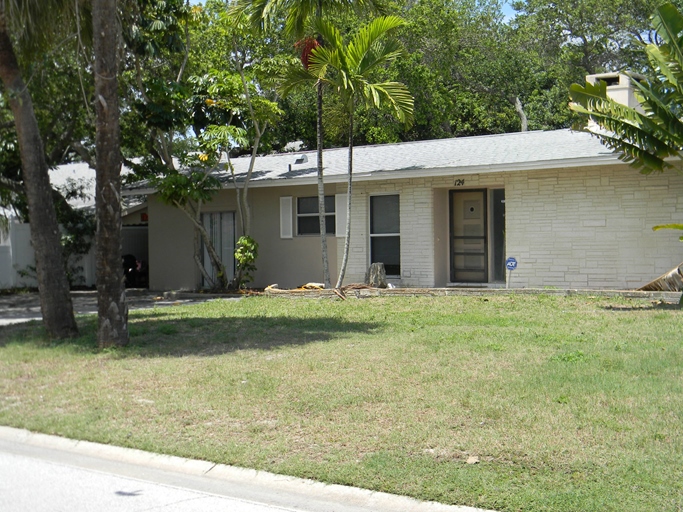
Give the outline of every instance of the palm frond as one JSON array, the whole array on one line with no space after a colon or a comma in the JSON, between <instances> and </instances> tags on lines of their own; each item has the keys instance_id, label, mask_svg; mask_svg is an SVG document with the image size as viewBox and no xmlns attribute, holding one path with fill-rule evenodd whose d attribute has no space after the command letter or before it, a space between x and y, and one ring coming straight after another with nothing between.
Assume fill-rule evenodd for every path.
<instances>
[{"instance_id":1,"label":"palm frond","mask_svg":"<svg viewBox=\"0 0 683 512\"><path fill-rule=\"evenodd\" d=\"M645 112L648 119L659 126L659 131L663 137L668 138L672 144L683 145L683 124L677 114L671 111L671 104L683 104L683 96L676 90L668 93L660 91L658 87L654 87L650 85L647 86L637 82L633 82L639 97L639 101Z\"/></svg>"},{"instance_id":2,"label":"palm frond","mask_svg":"<svg viewBox=\"0 0 683 512\"><path fill-rule=\"evenodd\" d=\"M392 31L400 27L405 25L405 21L397 16L385 16L374 19L371 23L361 28L349 44L347 52L349 56L349 61L353 63L354 67L360 67L364 58L371 50L378 40L385 38Z\"/></svg>"},{"instance_id":3,"label":"palm frond","mask_svg":"<svg viewBox=\"0 0 683 512\"><path fill-rule=\"evenodd\" d=\"M91 2L87 0L0 0L0 15L4 12L4 16L7 27L19 42L20 50L30 56L36 53L40 53L52 42L56 39L72 33L77 16L82 30L86 36L82 39L89 39L91 23Z\"/></svg>"},{"instance_id":4,"label":"palm frond","mask_svg":"<svg viewBox=\"0 0 683 512\"><path fill-rule=\"evenodd\" d=\"M405 54L402 44L398 41L393 39L385 41L376 41L368 52L363 55L361 60L357 67L358 74L366 74L378 67L390 63Z\"/></svg>"},{"instance_id":5,"label":"palm frond","mask_svg":"<svg viewBox=\"0 0 683 512\"><path fill-rule=\"evenodd\" d=\"M683 65L683 49L680 36L683 31L683 17L674 4L669 3L658 7L655 11L652 20L652 24L658 35L665 41L665 45L671 51L671 55L681 68Z\"/></svg>"},{"instance_id":6,"label":"palm frond","mask_svg":"<svg viewBox=\"0 0 683 512\"><path fill-rule=\"evenodd\" d=\"M663 229L668 229L683 230L683 224L674 223L672 224L659 225L652 227L653 231L657 231ZM683 242L683 236L682 236L678 239Z\"/></svg>"},{"instance_id":7,"label":"palm frond","mask_svg":"<svg viewBox=\"0 0 683 512\"><path fill-rule=\"evenodd\" d=\"M408 125L412 124L414 111L414 99L407 87L403 84L398 82L386 82L377 84L366 84L364 91L364 97L369 105L378 108L385 102L391 106L398 120Z\"/></svg>"},{"instance_id":8,"label":"palm frond","mask_svg":"<svg viewBox=\"0 0 683 512\"><path fill-rule=\"evenodd\" d=\"M587 115L605 130L600 132L594 131L590 132L602 140L608 142L608 145L614 149L618 149L616 141L621 141L627 149L635 145L647 152L661 159L679 155L677 149L669 145L666 140L661 139L651 132L638 125L617 116L610 114L586 109L579 105L573 104L570 108L578 113Z\"/></svg>"},{"instance_id":9,"label":"palm frond","mask_svg":"<svg viewBox=\"0 0 683 512\"><path fill-rule=\"evenodd\" d=\"M323 46L337 51L343 48L343 40L340 31L330 22L324 18L315 18L311 24L313 29L322 39L324 43Z\"/></svg>"},{"instance_id":10,"label":"palm frond","mask_svg":"<svg viewBox=\"0 0 683 512\"><path fill-rule=\"evenodd\" d=\"M671 52L667 49L659 47L653 44L645 46L645 49L650 65L664 82L667 82L683 93L683 70L676 62L671 59Z\"/></svg>"},{"instance_id":11,"label":"palm frond","mask_svg":"<svg viewBox=\"0 0 683 512\"><path fill-rule=\"evenodd\" d=\"M279 83L278 92L281 96L285 97L295 88L306 85L311 85L317 83L319 77L311 73L299 65L292 65L286 70Z\"/></svg>"},{"instance_id":12,"label":"palm frond","mask_svg":"<svg viewBox=\"0 0 683 512\"><path fill-rule=\"evenodd\" d=\"M312 50L309 59L309 71L314 74L320 77L324 76L326 73L327 67L331 67L335 69L346 69L345 61L341 52L337 49L331 46L321 46Z\"/></svg>"}]
</instances>

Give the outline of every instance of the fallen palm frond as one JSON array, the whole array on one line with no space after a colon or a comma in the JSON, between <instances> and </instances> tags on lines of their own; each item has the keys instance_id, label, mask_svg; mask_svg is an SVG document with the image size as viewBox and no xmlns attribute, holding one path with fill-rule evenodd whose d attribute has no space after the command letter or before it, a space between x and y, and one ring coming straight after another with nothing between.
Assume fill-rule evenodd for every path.
<instances>
[{"instance_id":1,"label":"fallen palm frond","mask_svg":"<svg viewBox=\"0 0 683 512\"><path fill-rule=\"evenodd\" d=\"M662 275L637 290L641 291L683 291L683 263L682 263L670 271Z\"/></svg>"}]
</instances>

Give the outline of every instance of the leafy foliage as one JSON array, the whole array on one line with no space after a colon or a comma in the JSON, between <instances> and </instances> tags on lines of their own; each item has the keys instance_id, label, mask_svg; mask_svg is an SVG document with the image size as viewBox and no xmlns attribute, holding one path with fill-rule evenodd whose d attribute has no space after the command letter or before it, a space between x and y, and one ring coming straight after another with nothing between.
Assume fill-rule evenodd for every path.
<instances>
[{"instance_id":1,"label":"leafy foliage","mask_svg":"<svg viewBox=\"0 0 683 512\"><path fill-rule=\"evenodd\" d=\"M253 281L253 277L252 273L257 270L255 263L258 257L258 244L251 236L241 236L237 242L234 255L236 260L237 272L234 283L234 288L239 289L243 289L247 283Z\"/></svg>"}]
</instances>

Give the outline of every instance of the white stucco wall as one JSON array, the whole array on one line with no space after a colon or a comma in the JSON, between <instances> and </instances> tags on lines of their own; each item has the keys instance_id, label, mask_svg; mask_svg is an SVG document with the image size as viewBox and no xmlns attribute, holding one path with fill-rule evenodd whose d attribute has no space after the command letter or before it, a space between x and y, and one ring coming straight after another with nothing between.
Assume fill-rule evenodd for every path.
<instances>
[{"instance_id":1,"label":"white stucco wall","mask_svg":"<svg viewBox=\"0 0 683 512\"><path fill-rule=\"evenodd\" d=\"M289 239L280 238L280 196L293 197L295 209L296 198L314 196L318 193L315 185L294 187L253 188L249 190L252 223L251 234L259 245L259 257L256 263L257 270L254 274L254 281L250 286L261 287L277 284L282 288L293 288L309 282L322 282L322 263L320 237L316 235L293 236ZM178 209L164 204L151 195L148 202L149 223L150 288L156 290L198 289L200 283L200 274L193 259L193 227L185 215ZM235 190L222 190L202 210L206 212L237 211ZM337 236L327 235L329 265L333 284L337 276ZM236 212L236 238L241 235L240 223ZM331 185L326 188L326 194L331 195L335 194L335 187ZM294 217L291 225L296 226Z\"/></svg>"}]
</instances>

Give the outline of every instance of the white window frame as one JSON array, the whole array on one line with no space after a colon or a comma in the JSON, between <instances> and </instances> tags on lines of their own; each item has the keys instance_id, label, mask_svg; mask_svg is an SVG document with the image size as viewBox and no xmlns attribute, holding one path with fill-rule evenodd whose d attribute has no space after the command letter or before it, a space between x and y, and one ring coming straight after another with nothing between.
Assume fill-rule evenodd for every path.
<instances>
[{"instance_id":1,"label":"white window frame","mask_svg":"<svg viewBox=\"0 0 683 512\"><path fill-rule=\"evenodd\" d=\"M396 192L388 192L386 193L382 193L369 195L368 200L368 232L369 236L368 251L367 258L368 256L368 264L372 264L372 242L373 238L394 237L399 237L399 246L400 248L401 232L400 234L401 224L400 212L401 210L401 202L400 193ZM382 196L397 196L399 203L399 233L380 233L376 234L372 233L372 197L381 197ZM400 274L402 271L402 263L401 252L399 248L399 267L400 269L399 274L391 274L387 273L387 278L401 278Z\"/></svg>"},{"instance_id":2,"label":"white window frame","mask_svg":"<svg viewBox=\"0 0 683 512\"><path fill-rule=\"evenodd\" d=\"M320 236L320 232L312 233L300 233L299 224L299 218L315 217L317 219L319 215L318 211L311 213L299 213L299 199L315 199L317 204L318 196L301 196L296 198L296 232L297 236ZM336 225L336 211L331 212L326 209L325 213L326 221L326 226L328 217L333 217L335 220L335 227ZM326 195L324 200L334 200L333 203L336 203L335 196L331 195ZM335 230L325 233L329 236L336 236L336 227Z\"/></svg>"}]
</instances>

